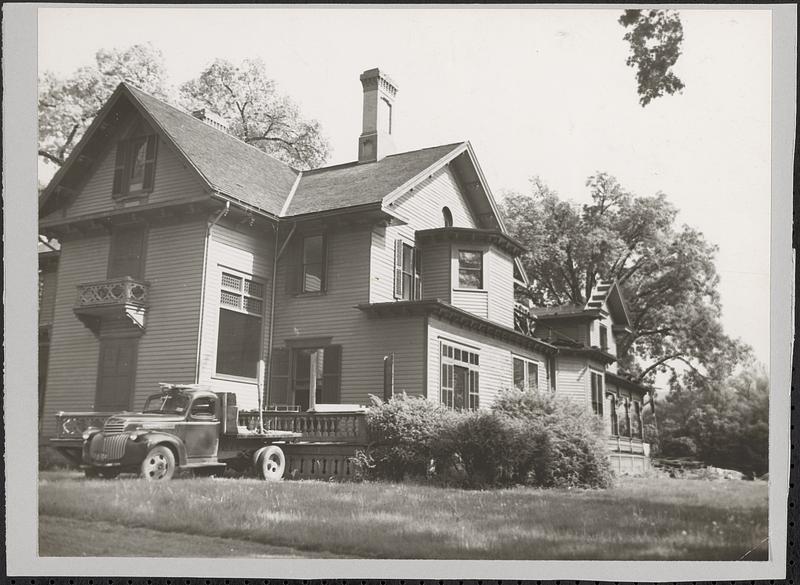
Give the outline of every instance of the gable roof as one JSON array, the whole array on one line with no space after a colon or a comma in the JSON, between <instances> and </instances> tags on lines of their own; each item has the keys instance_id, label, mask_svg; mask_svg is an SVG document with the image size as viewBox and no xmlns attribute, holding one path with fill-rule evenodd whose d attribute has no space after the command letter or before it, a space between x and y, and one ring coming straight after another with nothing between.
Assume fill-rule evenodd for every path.
<instances>
[{"instance_id":1,"label":"gable roof","mask_svg":"<svg viewBox=\"0 0 800 585\"><path fill-rule=\"evenodd\" d=\"M631 327L631 320L627 308L616 280L612 281L598 280L597 284L585 306L586 310L596 309L600 311L605 303L616 326Z\"/></svg>"},{"instance_id":2,"label":"gable roof","mask_svg":"<svg viewBox=\"0 0 800 585\"><path fill-rule=\"evenodd\" d=\"M283 215L289 216L300 215L373 203L381 203L386 196L463 145L465 143L455 143L386 156L377 162L363 163L355 162L303 172L296 191Z\"/></svg>"},{"instance_id":3,"label":"gable roof","mask_svg":"<svg viewBox=\"0 0 800 585\"><path fill-rule=\"evenodd\" d=\"M127 84L122 84L125 88L202 176L212 189L263 210L275 216L279 215L285 201L291 191L299 172L279 160L223 131L217 129L185 112Z\"/></svg>"}]
</instances>

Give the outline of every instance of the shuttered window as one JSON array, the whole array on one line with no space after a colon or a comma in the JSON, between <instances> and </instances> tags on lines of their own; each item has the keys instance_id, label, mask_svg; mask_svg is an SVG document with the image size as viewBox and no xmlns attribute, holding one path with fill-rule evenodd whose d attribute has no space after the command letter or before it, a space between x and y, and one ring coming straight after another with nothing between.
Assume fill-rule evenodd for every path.
<instances>
[{"instance_id":1,"label":"shuttered window","mask_svg":"<svg viewBox=\"0 0 800 585\"><path fill-rule=\"evenodd\" d=\"M256 378L261 345L262 314L264 307L264 284L247 276L224 271L221 276L220 301L216 373L251 378Z\"/></svg>"},{"instance_id":2,"label":"shuttered window","mask_svg":"<svg viewBox=\"0 0 800 585\"><path fill-rule=\"evenodd\" d=\"M271 361L270 374L270 389L269 404L271 409L283 410L298 407L302 410L309 408L309 398L311 359L316 360L316 392L315 399L317 403L340 403L342 349L340 345L328 345L323 347L311 348L274 348Z\"/></svg>"},{"instance_id":3,"label":"shuttered window","mask_svg":"<svg viewBox=\"0 0 800 585\"><path fill-rule=\"evenodd\" d=\"M420 300L422 296L421 261L421 252L413 246L406 243L399 239L395 240L394 261L395 270L394 289L394 298L402 300Z\"/></svg>"},{"instance_id":4,"label":"shuttered window","mask_svg":"<svg viewBox=\"0 0 800 585\"><path fill-rule=\"evenodd\" d=\"M596 372L591 372L591 395L592 409L594 414L601 416L603 415L603 403L604 399L603 378L603 374Z\"/></svg>"},{"instance_id":5,"label":"shuttered window","mask_svg":"<svg viewBox=\"0 0 800 585\"><path fill-rule=\"evenodd\" d=\"M156 135L150 135L119 141L117 145L112 193L114 197L123 197L129 195L145 194L153 190L154 186L155 168L158 140Z\"/></svg>"}]
</instances>

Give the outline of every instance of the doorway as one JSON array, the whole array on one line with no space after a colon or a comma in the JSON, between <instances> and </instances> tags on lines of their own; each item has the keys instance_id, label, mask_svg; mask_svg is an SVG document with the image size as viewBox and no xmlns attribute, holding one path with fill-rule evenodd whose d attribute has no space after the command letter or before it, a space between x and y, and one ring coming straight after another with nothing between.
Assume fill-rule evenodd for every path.
<instances>
[{"instance_id":1,"label":"doorway","mask_svg":"<svg viewBox=\"0 0 800 585\"><path fill-rule=\"evenodd\" d=\"M138 337L101 339L100 346L100 355L98 371L98 378L95 401L95 410L113 412L131 409L133 393L138 345Z\"/></svg>"}]
</instances>

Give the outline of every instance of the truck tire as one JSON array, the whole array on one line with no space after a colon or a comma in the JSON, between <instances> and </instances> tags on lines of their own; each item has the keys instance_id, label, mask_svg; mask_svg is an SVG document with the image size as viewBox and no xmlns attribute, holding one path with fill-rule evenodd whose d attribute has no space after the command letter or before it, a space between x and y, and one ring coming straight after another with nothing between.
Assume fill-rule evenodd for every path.
<instances>
[{"instance_id":1,"label":"truck tire","mask_svg":"<svg viewBox=\"0 0 800 585\"><path fill-rule=\"evenodd\" d=\"M256 464L256 471L259 477L266 481L275 482L280 481L283 475L285 467L285 456L282 450L277 445L270 445L260 451Z\"/></svg>"},{"instance_id":2,"label":"truck tire","mask_svg":"<svg viewBox=\"0 0 800 585\"><path fill-rule=\"evenodd\" d=\"M174 455L168 447L161 445L154 447L148 452L141 465L140 469L142 477L147 480L152 481L168 480L172 478L175 472L176 464Z\"/></svg>"}]
</instances>

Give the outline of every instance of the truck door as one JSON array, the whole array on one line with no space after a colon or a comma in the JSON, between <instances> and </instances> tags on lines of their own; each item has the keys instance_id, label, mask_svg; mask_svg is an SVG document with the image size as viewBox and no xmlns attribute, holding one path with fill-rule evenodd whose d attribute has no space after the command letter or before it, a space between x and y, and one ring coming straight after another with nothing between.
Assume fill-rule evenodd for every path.
<instances>
[{"instance_id":1,"label":"truck door","mask_svg":"<svg viewBox=\"0 0 800 585\"><path fill-rule=\"evenodd\" d=\"M217 456L219 437L219 421L216 414L216 397L198 397L192 404L186 422L180 423L183 428L183 438L187 453L187 458L208 458Z\"/></svg>"}]
</instances>

